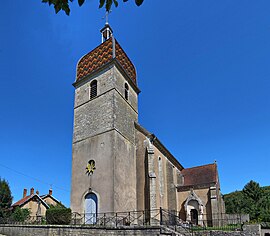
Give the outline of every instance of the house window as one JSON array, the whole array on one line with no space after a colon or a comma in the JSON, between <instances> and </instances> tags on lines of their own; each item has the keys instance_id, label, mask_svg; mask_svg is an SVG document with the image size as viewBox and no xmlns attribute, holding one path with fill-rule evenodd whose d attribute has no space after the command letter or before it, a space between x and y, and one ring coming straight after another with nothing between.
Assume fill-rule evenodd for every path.
<instances>
[{"instance_id":1,"label":"house window","mask_svg":"<svg viewBox=\"0 0 270 236\"><path fill-rule=\"evenodd\" d=\"M129 92L129 87L127 83L125 83L125 99L128 100Z\"/></svg>"},{"instance_id":2,"label":"house window","mask_svg":"<svg viewBox=\"0 0 270 236\"><path fill-rule=\"evenodd\" d=\"M97 96L97 81L95 80L91 82L90 87L90 99L91 99Z\"/></svg>"}]
</instances>

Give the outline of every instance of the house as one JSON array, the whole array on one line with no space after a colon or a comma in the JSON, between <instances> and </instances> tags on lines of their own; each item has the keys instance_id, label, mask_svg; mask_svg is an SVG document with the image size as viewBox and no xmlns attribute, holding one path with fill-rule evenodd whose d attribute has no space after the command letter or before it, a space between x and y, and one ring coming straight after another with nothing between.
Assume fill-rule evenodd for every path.
<instances>
[{"instance_id":1,"label":"house","mask_svg":"<svg viewBox=\"0 0 270 236\"><path fill-rule=\"evenodd\" d=\"M50 206L62 205L63 204L52 195L52 189L50 189L48 193L49 194L41 195L41 197L45 203L46 203Z\"/></svg>"},{"instance_id":2,"label":"house","mask_svg":"<svg viewBox=\"0 0 270 236\"><path fill-rule=\"evenodd\" d=\"M50 189L48 194L44 195L40 195L38 189L35 193L33 188L30 189L30 193L31 194L27 195L27 189L23 189L23 198L18 201L11 206L14 210L17 206L23 209L29 209L30 211L30 217L34 219L35 221L35 217L45 217L46 211L46 210L50 208L51 205L56 205L60 203L57 199L52 196L52 189Z\"/></svg>"}]
</instances>

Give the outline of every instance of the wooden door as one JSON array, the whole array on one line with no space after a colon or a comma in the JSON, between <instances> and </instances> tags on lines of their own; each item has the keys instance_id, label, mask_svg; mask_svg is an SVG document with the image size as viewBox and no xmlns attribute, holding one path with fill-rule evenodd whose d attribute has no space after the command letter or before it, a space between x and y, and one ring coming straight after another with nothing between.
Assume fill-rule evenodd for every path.
<instances>
[{"instance_id":1,"label":"wooden door","mask_svg":"<svg viewBox=\"0 0 270 236\"><path fill-rule=\"evenodd\" d=\"M95 224L97 220L97 196L93 193L89 193L91 194L87 194L85 198L85 224Z\"/></svg>"}]
</instances>

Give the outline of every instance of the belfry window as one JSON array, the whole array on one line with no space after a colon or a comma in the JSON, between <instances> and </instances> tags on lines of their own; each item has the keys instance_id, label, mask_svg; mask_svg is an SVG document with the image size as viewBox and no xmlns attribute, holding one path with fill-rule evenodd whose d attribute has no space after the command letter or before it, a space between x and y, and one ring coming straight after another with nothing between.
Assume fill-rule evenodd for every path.
<instances>
[{"instance_id":1,"label":"belfry window","mask_svg":"<svg viewBox=\"0 0 270 236\"><path fill-rule=\"evenodd\" d=\"M91 99L97 96L97 81L95 80L91 82L90 87L90 99Z\"/></svg>"},{"instance_id":2,"label":"belfry window","mask_svg":"<svg viewBox=\"0 0 270 236\"><path fill-rule=\"evenodd\" d=\"M129 92L129 87L127 83L125 83L125 99L128 100Z\"/></svg>"}]
</instances>

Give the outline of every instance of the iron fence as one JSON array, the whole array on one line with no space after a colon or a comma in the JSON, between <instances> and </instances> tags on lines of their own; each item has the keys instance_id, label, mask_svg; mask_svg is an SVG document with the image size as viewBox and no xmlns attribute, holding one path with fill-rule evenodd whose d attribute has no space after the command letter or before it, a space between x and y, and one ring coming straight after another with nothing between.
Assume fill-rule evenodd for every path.
<instances>
[{"instance_id":1,"label":"iron fence","mask_svg":"<svg viewBox=\"0 0 270 236\"><path fill-rule=\"evenodd\" d=\"M72 217L71 224L76 225L87 224L85 225L107 226L120 226L143 225L159 225L160 223L160 209L154 209L156 210L142 211L117 212L116 213L112 212L92 214L93 213L72 213Z\"/></svg>"},{"instance_id":2,"label":"iron fence","mask_svg":"<svg viewBox=\"0 0 270 236\"><path fill-rule=\"evenodd\" d=\"M38 225L42 224L46 224L46 220L45 216L29 216L25 219L18 220L11 218L13 217L1 218L0 219L0 224L34 224Z\"/></svg>"},{"instance_id":3,"label":"iron fence","mask_svg":"<svg viewBox=\"0 0 270 236\"><path fill-rule=\"evenodd\" d=\"M118 212L96 213L98 214L86 213L72 213L70 225L88 225L97 227L99 226L106 227L129 226L160 226L170 228L179 232L190 232L218 230L242 230L242 226L246 218L239 214L232 215L224 214L205 214L198 214L197 219L188 219L188 215L184 217L180 215L177 211L163 209L159 209L140 211ZM46 224L46 220L44 216L32 216L23 221L15 221L11 218L0 219L0 224Z\"/></svg>"},{"instance_id":4,"label":"iron fence","mask_svg":"<svg viewBox=\"0 0 270 236\"><path fill-rule=\"evenodd\" d=\"M190 226L192 231L200 231L205 230L209 231L213 230L232 231L239 230L237 231L242 231L242 227L244 223L249 221L249 217L246 216L248 215L238 214L199 214L197 218L196 219L192 219L188 222L190 222Z\"/></svg>"}]
</instances>

